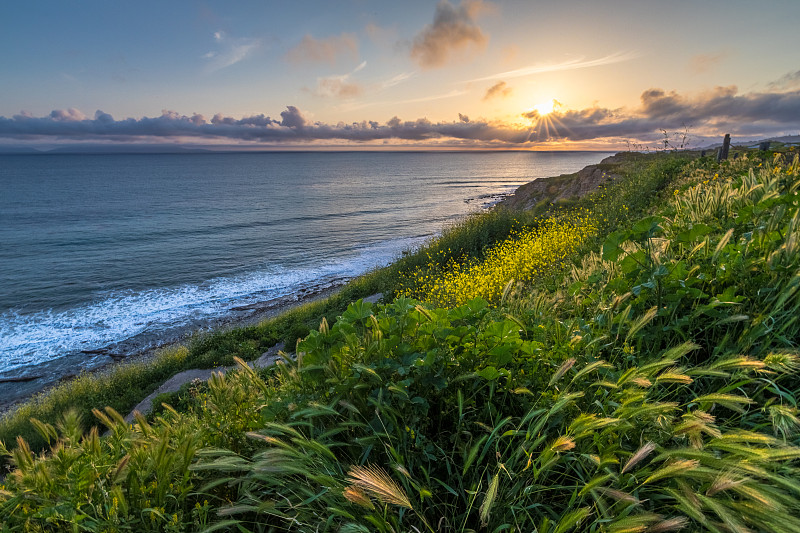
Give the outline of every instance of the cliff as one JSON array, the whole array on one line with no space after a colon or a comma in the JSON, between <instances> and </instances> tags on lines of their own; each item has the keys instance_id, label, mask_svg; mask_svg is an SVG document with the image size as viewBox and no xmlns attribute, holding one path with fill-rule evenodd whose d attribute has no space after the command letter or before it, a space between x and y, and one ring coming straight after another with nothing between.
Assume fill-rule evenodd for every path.
<instances>
[{"instance_id":1,"label":"cliff","mask_svg":"<svg viewBox=\"0 0 800 533\"><path fill-rule=\"evenodd\" d=\"M537 179L521 186L511 195L500 201L497 205L516 210L526 210L531 209L543 202L552 203L562 200L568 200L581 197L595 190L600 186L619 177L619 169L621 164L644 155L633 152L622 152L604 159L598 164L590 165L575 173L546 178Z\"/></svg>"}]
</instances>

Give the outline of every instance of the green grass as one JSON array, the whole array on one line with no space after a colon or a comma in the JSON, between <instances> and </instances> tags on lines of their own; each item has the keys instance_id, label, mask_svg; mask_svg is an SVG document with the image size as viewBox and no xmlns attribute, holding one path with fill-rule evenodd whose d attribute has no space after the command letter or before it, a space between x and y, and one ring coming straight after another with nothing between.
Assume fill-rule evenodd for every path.
<instances>
[{"instance_id":1,"label":"green grass","mask_svg":"<svg viewBox=\"0 0 800 533\"><path fill-rule=\"evenodd\" d=\"M352 281L335 294L325 299L303 305L258 325L198 335L183 346L170 347L160 351L153 361L121 364L101 374L84 374L36 396L0 417L0 442L13 442L21 435L34 451L45 449L46 442L28 422L32 417L54 425L65 410L74 409L85 423L84 429L88 430L93 422L92 410L97 407L110 407L125 414L175 373L194 368L212 368L222 365L233 365L235 356L247 361L255 359L275 344L283 342L291 352L297 341L318 326L322 317L333 324L350 302L381 292L392 294L398 287L399 273L422 263L429 253L437 254L445 260L465 260L472 257L480 257L486 248L496 241L504 239L517 223L515 214L500 210L473 216L452 224L420 250L409 253L390 266L371 272Z\"/></svg>"},{"instance_id":2,"label":"green grass","mask_svg":"<svg viewBox=\"0 0 800 533\"><path fill-rule=\"evenodd\" d=\"M62 412L63 421L31 424L50 452L37 458L23 438L5 450L14 468L0 487L0 528L11 531L58 531L75 527L87 531L519 531L555 532L738 531L789 532L800 530L800 390L798 353L800 297L800 161L757 154L718 165L709 158L691 161L662 154L637 158L620 180L573 206L552 206L544 215L494 213L449 230L432 247L348 288L341 300L317 303L279 322L200 341L182 352L188 359L194 350L212 359L246 351L252 339L302 335L298 357L257 373L246 367L183 392L180 412L168 406L158 416L129 426L110 408L90 415L110 432L102 439L71 411ZM510 280L504 296L493 305L477 298L449 308L404 298L377 307L357 299L365 293L402 290L403 274L422 267L443 273L458 262L492 263L491 244L505 240L513 228L535 227L543 217L558 217L575 208L590 210L600 223L597 233L566 261L529 280ZM436 268L429 268L430 258L448 255Z\"/></svg>"}]
</instances>

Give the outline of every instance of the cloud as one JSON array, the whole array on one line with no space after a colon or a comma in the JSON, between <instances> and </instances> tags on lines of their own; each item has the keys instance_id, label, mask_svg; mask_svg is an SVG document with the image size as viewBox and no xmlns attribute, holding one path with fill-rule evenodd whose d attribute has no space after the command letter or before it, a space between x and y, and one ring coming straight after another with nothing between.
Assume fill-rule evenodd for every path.
<instances>
[{"instance_id":1,"label":"cloud","mask_svg":"<svg viewBox=\"0 0 800 533\"><path fill-rule=\"evenodd\" d=\"M712 70L727 57L728 53L724 52L712 54L699 54L692 57L689 64L689 70L695 74L701 74L706 73Z\"/></svg>"},{"instance_id":2,"label":"cloud","mask_svg":"<svg viewBox=\"0 0 800 533\"><path fill-rule=\"evenodd\" d=\"M216 50L212 50L203 55L202 58L208 61L205 71L209 74L231 66L244 60L261 46L261 39L247 38L230 39L224 32L218 31L212 35L219 48Z\"/></svg>"},{"instance_id":3,"label":"cloud","mask_svg":"<svg viewBox=\"0 0 800 533\"><path fill-rule=\"evenodd\" d=\"M317 87L314 92L317 96L325 97L352 98L360 95L364 92L361 85L355 82L349 81L352 75L362 70L366 67L366 61L362 61L352 72L347 74L327 77L318 79Z\"/></svg>"},{"instance_id":4,"label":"cloud","mask_svg":"<svg viewBox=\"0 0 800 533\"><path fill-rule=\"evenodd\" d=\"M738 123L753 122L783 124L800 124L800 90L782 93L751 93L739 95L736 86L728 86L715 88L692 99L673 92L668 93L660 89L651 89L644 92L641 97L643 113L648 117L669 121L682 120L688 123L696 122L700 123L725 120L729 122L735 127Z\"/></svg>"},{"instance_id":5,"label":"cloud","mask_svg":"<svg viewBox=\"0 0 800 533\"><path fill-rule=\"evenodd\" d=\"M280 125L287 128L299 130L303 129L306 125L307 121L298 108L294 106L287 106L287 110L280 113L282 119Z\"/></svg>"},{"instance_id":6,"label":"cloud","mask_svg":"<svg viewBox=\"0 0 800 533\"><path fill-rule=\"evenodd\" d=\"M317 88L314 92L316 95L324 97L349 98L357 97L363 93L363 88L357 83L347 81L347 75L343 76L336 76L319 79Z\"/></svg>"},{"instance_id":7,"label":"cloud","mask_svg":"<svg viewBox=\"0 0 800 533\"><path fill-rule=\"evenodd\" d=\"M446 93L434 94L426 96L402 100L380 101L373 101L354 105L350 105L346 107L347 110L352 111L365 108L378 106L382 107L400 104L419 103L452 98L466 94L468 91L464 89L455 89Z\"/></svg>"},{"instance_id":8,"label":"cloud","mask_svg":"<svg viewBox=\"0 0 800 533\"><path fill-rule=\"evenodd\" d=\"M397 85L413 77L416 74L412 72L403 72L392 77L386 80L381 83L381 88L384 89Z\"/></svg>"},{"instance_id":9,"label":"cloud","mask_svg":"<svg viewBox=\"0 0 800 533\"><path fill-rule=\"evenodd\" d=\"M498 73L483 77L470 80L474 82L500 79L505 78L514 78L549 72L573 70L607 65L631 60L641 56L635 52L618 52L603 57L591 60L585 60L581 58L555 64L538 64Z\"/></svg>"},{"instance_id":10,"label":"cloud","mask_svg":"<svg viewBox=\"0 0 800 533\"><path fill-rule=\"evenodd\" d=\"M470 48L479 50L486 46L488 39L474 20L483 12L491 9L491 5L480 0L465 0L457 7L446 0L441 0L436 6L433 23L427 26L414 38L411 50L411 58L424 68L428 69L444 66L456 52L463 52Z\"/></svg>"},{"instance_id":11,"label":"cloud","mask_svg":"<svg viewBox=\"0 0 800 533\"><path fill-rule=\"evenodd\" d=\"M358 58L358 42L355 36L351 34L343 33L338 36L333 36L326 39L316 39L310 35L305 35L301 42L294 46L288 51L286 56L289 61L295 64L310 63L323 63L336 64L338 60L341 56L347 56L353 59Z\"/></svg>"},{"instance_id":12,"label":"cloud","mask_svg":"<svg viewBox=\"0 0 800 533\"><path fill-rule=\"evenodd\" d=\"M800 69L786 74L779 79L768 84L768 87L773 90L788 90L800 88Z\"/></svg>"},{"instance_id":13,"label":"cloud","mask_svg":"<svg viewBox=\"0 0 800 533\"><path fill-rule=\"evenodd\" d=\"M97 111L91 120L75 109L57 110L41 118L22 113L9 118L0 117L0 137L17 141L97 141L150 142L155 139L219 141L246 141L275 144L307 143L321 141L346 141L361 143L401 140L428 143L449 139L455 142L500 145L526 145L547 142L636 139L656 139L660 130L677 131L688 125L694 135L772 136L796 131L800 120L800 90L777 93L755 92L740 95L735 87L720 87L706 93L690 96L653 87L642 93L640 105L635 109L609 109L598 106L577 110L557 110L543 117L535 110L520 115L521 123L511 124L470 118L460 113L457 120L434 122L426 118L404 121L396 116L384 123L373 120L349 123L330 124L311 120L295 106L287 106L278 120L262 114L238 119L217 114L210 121L198 114L187 116L165 109L159 117L117 120L102 111ZM431 97L448 97L450 93Z\"/></svg>"},{"instance_id":14,"label":"cloud","mask_svg":"<svg viewBox=\"0 0 800 533\"><path fill-rule=\"evenodd\" d=\"M504 98L509 96L511 94L512 90L504 81L500 81L489 88L483 98L484 102L495 97L500 97Z\"/></svg>"},{"instance_id":15,"label":"cloud","mask_svg":"<svg viewBox=\"0 0 800 533\"><path fill-rule=\"evenodd\" d=\"M501 54L502 62L508 64L514 62L520 54L520 49L519 45L513 44L503 47Z\"/></svg>"},{"instance_id":16,"label":"cloud","mask_svg":"<svg viewBox=\"0 0 800 533\"><path fill-rule=\"evenodd\" d=\"M552 114L555 131L549 131L553 138L574 141L610 137L645 138L662 129L677 131L687 127L698 135L720 135L727 132L736 135L758 135L769 136L788 131L795 131L800 120L800 91L781 93L755 93L739 94L736 87L718 87L711 91L692 97L658 88L648 89L641 94L641 107L632 111L614 110L597 107L574 111L556 112Z\"/></svg>"},{"instance_id":17,"label":"cloud","mask_svg":"<svg viewBox=\"0 0 800 533\"><path fill-rule=\"evenodd\" d=\"M86 117L83 113L78 110L74 108L70 108L66 110L54 110L49 114L50 118L54 120L59 122L70 121L81 121L86 119Z\"/></svg>"},{"instance_id":18,"label":"cloud","mask_svg":"<svg viewBox=\"0 0 800 533\"><path fill-rule=\"evenodd\" d=\"M370 22L365 26L364 30L371 42L375 45L388 48L393 46L397 41L397 28L380 26L374 22Z\"/></svg>"},{"instance_id":19,"label":"cloud","mask_svg":"<svg viewBox=\"0 0 800 533\"><path fill-rule=\"evenodd\" d=\"M402 104L413 103L418 103L431 101L451 98L462 95L467 93L467 91L462 89L455 89L446 93L430 95L428 96L404 100L396 102Z\"/></svg>"}]
</instances>

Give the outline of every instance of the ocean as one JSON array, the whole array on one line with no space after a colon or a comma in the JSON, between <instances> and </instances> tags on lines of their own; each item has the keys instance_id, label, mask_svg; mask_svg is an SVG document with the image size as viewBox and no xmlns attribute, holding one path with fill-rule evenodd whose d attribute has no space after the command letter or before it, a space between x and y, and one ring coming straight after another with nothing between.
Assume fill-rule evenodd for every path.
<instances>
[{"instance_id":1,"label":"ocean","mask_svg":"<svg viewBox=\"0 0 800 533\"><path fill-rule=\"evenodd\" d=\"M611 154L596 152L324 152L263 153L55 155L0 155L0 380L36 375L45 380L108 363L106 352L128 354L177 338L188 331L206 328L246 308L320 292L387 263L440 232L446 223L488 207L523 183L539 178L574 172ZM20 384L0 383L0 399L19 392Z\"/></svg>"}]
</instances>

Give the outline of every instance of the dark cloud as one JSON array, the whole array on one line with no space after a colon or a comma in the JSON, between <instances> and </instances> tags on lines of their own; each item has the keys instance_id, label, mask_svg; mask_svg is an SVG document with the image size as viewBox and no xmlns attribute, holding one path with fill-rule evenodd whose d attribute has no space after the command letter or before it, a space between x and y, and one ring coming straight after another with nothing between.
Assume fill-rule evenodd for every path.
<instances>
[{"instance_id":1,"label":"dark cloud","mask_svg":"<svg viewBox=\"0 0 800 533\"><path fill-rule=\"evenodd\" d=\"M446 0L441 0L436 7L433 24L427 26L414 39L411 51L411 58L424 68L433 68L440 67L446 64L455 51L464 51L471 47L475 49L482 49L488 40L475 21L478 15L491 7L480 0L465 0L457 7L451 4Z\"/></svg>"},{"instance_id":2,"label":"dark cloud","mask_svg":"<svg viewBox=\"0 0 800 533\"><path fill-rule=\"evenodd\" d=\"M739 94L734 87L722 87L693 98L655 88L642 92L640 106L637 110L610 109L597 106L579 110L557 110L543 117L536 110L520 115L525 124L512 125L470 118L463 114L451 122L433 122L425 118L405 122L396 116L384 123L376 121L330 124L309 120L296 106L288 106L277 120L262 114L237 119L218 114L209 120L198 114L187 116L165 109L159 117L118 120L99 110L91 120L76 110L57 110L44 117L34 117L24 112L10 118L0 117L0 138L20 140L102 140L132 142L152 141L156 139L249 141L267 143L296 143L331 140L336 141L366 142L394 140L471 142L520 144L548 141L581 141L601 139L648 139L658 135L661 129L680 132L687 124L695 135L757 135L770 136L797 130L800 120L800 90L777 93L755 93Z\"/></svg>"},{"instance_id":3,"label":"dark cloud","mask_svg":"<svg viewBox=\"0 0 800 533\"><path fill-rule=\"evenodd\" d=\"M291 63L324 63L335 64L341 56L349 57L353 59L358 58L358 42L355 36L351 34L344 33L338 36L334 36L324 39L317 39L310 35L305 35L301 42L289 50L286 57Z\"/></svg>"},{"instance_id":4,"label":"dark cloud","mask_svg":"<svg viewBox=\"0 0 800 533\"><path fill-rule=\"evenodd\" d=\"M490 87L487 91L483 98L484 101L488 100L495 97L501 97L505 98L511 94L512 90L504 81L499 81L499 82Z\"/></svg>"},{"instance_id":5,"label":"dark cloud","mask_svg":"<svg viewBox=\"0 0 800 533\"><path fill-rule=\"evenodd\" d=\"M667 117L683 113L686 107L686 103L674 90L667 94L664 90L655 88L644 91L641 96L642 105L644 114L651 117L660 118Z\"/></svg>"},{"instance_id":6,"label":"dark cloud","mask_svg":"<svg viewBox=\"0 0 800 533\"><path fill-rule=\"evenodd\" d=\"M800 91L738 94L736 86L716 88L694 99L683 97L674 92L667 93L660 89L651 89L642 93L643 114L648 117L673 122L677 120L689 123L703 123L711 121L726 121L735 126L739 123L757 121L762 123L789 124L800 124Z\"/></svg>"},{"instance_id":7,"label":"dark cloud","mask_svg":"<svg viewBox=\"0 0 800 533\"><path fill-rule=\"evenodd\" d=\"M287 110L282 112L281 113L282 120L280 125L287 128L302 129L306 126L306 119L299 110L299 109L294 106L287 106Z\"/></svg>"}]
</instances>

